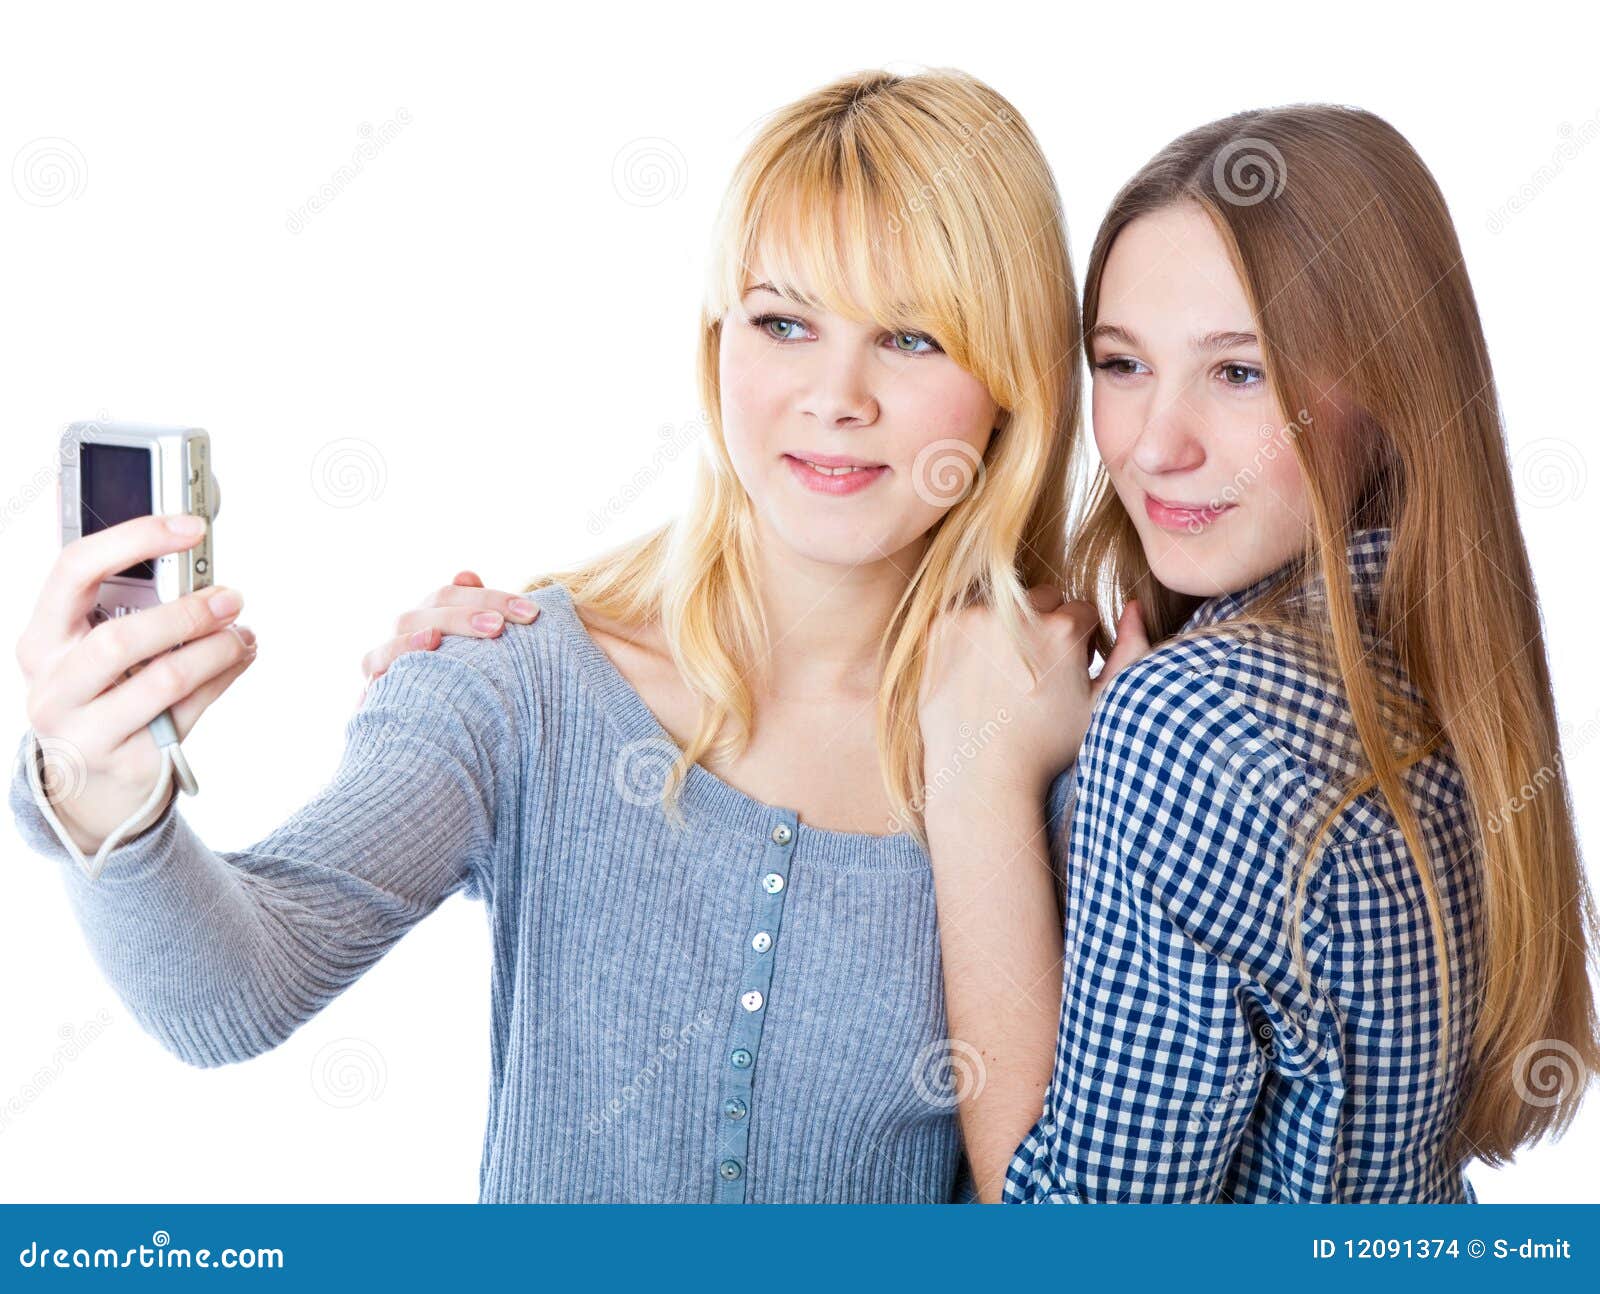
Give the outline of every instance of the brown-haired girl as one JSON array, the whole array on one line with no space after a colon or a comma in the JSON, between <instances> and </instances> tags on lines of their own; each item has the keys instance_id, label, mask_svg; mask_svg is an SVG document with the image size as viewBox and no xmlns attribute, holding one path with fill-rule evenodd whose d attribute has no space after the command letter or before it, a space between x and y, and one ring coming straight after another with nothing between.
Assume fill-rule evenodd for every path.
<instances>
[{"instance_id":1,"label":"brown-haired girl","mask_svg":"<svg viewBox=\"0 0 1600 1294\"><path fill-rule=\"evenodd\" d=\"M1466 1160L1498 1161L1570 1120L1600 1054L1589 971L1595 915L1579 859L1538 610L1483 331L1447 206L1426 166L1394 128L1363 110L1315 105L1242 113L1188 132L1143 166L1113 201L1087 263L1084 322L1101 470L1069 562L1081 596L1140 606L1154 650L1113 678L1096 705L1072 775L1055 783L1054 808L1074 797L1065 854L1065 967L1061 1008L1011 1009L1007 1035L987 1009L1051 967L1042 950L1029 960L974 912L1050 899L1039 869L1014 865L1045 850L1037 793L1059 763L1006 769L1020 796L965 778L927 822L942 895L961 895L964 987L948 989L952 1033L1011 1065L1052 1072L1043 1110L988 1115L986 1142L968 1141L984 1198L994 1198L1008 1130L1026 1136L1006 1171L1006 1200L1472 1201ZM1030 718L968 630L933 669L973 707L1005 705Z\"/></svg>"}]
</instances>

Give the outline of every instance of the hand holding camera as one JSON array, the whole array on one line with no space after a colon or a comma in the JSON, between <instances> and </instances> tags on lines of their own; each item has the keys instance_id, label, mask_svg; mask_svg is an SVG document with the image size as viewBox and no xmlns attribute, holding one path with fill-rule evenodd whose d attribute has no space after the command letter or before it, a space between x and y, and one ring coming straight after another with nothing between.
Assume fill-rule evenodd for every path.
<instances>
[{"instance_id":1,"label":"hand holding camera","mask_svg":"<svg viewBox=\"0 0 1600 1294\"><path fill-rule=\"evenodd\" d=\"M171 761L190 794L196 787L177 747L205 710L255 659L254 634L235 623L243 600L236 591L212 586L211 518L217 510L218 490L209 470L209 441L204 431L75 423L61 439L62 548L15 651L27 686L27 714L45 761L58 775L43 782L53 811L78 848L92 855L149 800Z\"/></svg>"},{"instance_id":2,"label":"hand holding camera","mask_svg":"<svg viewBox=\"0 0 1600 1294\"><path fill-rule=\"evenodd\" d=\"M168 526L192 521L185 517L142 516L81 538L63 548L15 650L28 688L27 717L39 739L63 742L82 763L67 780L67 798L51 802L79 847L89 854L146 799L156 781L163 756L147 726L167 709L181 741L205 710L256 658L254 634L234 624L243 601L235 590L210 587L140 612L89 625L103 579L138 562L189 549L201 539L202 520L186 535Z\"/></svg>"}]
</instances>

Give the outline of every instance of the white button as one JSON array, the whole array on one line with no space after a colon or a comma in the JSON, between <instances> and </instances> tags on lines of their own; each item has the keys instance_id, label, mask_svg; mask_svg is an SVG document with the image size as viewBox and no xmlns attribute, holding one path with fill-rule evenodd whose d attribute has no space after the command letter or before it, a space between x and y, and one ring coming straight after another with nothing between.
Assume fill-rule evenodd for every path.
<instances>
[{"instance_id":1,"label":"white button","mask_svg":"<svg viewBox=\"0 0 1600 1294\"><path fill-rule=\"evenodd\" d=\"M743 994L740 998L741 1004L747 1012L753 1012L760 1009L763 1003L763 995L758 991L752 990Z\"/></svg>"},{"instance_id":2,"label":"white button","mask_svg":"<svg viewBox=\"0 0 1600 1294\"><path fill-rule=\"evenodd\" d=\"M790 827L786 824L781 823L772 830L772 839L777 843L781 845L785 845L789 843L792 838L792 832Z\"/></svg>"},{"instance_id":3,"label":"white button","mask_svg":"<svg viewBox=\"0 0 1600 1294\"><path fill-rule=\"evenodd\" d=\"M769 950L773 942L772 937L767 931L760 931L752 938L752 947L759 953L763 953Z\"/></svg>"},{"instance_id":4,"label":"white button","mask_svg":"<svg viewBox=\"0 0 1600 1294\"><path fill-rule=\"evenodd\" d=\"M784 877L780 874L773 872L764 876L762 880L762 887L770 894L776 894L784 888Z\"/></svg>"}]
</instances>

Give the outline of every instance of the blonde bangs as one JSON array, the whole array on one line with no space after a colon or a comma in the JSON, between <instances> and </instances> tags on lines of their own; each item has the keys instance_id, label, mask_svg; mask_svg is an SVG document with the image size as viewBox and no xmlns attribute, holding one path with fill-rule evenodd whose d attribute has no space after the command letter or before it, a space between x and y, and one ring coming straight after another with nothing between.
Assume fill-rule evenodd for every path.
<instances>
[{"instance_id":1,"label":"blonde bangs","mask_svg":"<svg viewBox=\"0 0 1600 1294\"><path fill-rule=\"evenodd\" d=\"M993 288L962 274L952 244L970 241L976 230L957 234L955 213L942 210L937 191L931 197L927 174L884 130L820 133L790 143L736 181L716 248L705 309L708 326L737 305L757 274L787 296L852 320L932 336L951 359L983 382L1000 404L1009 403L1008 365L996 363L973 343L972 312L990 309L996 315L977 330L979 335L1002 336L1001 304Z\"/></svg>"}]
</instances>

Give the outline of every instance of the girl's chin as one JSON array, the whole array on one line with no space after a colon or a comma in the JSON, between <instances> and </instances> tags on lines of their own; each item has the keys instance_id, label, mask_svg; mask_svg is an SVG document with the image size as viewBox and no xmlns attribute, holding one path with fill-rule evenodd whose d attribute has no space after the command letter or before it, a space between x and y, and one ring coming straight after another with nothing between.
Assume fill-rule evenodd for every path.
<instances>
[{"instance_id":1,"label":"girl's chin","mask_svg":"<svg viewBox=\"0 0 1600 1294\"><path fill-rule=\"evenodd\" d=\"M857 568L881 563L894 556L910 542L893 532L893 528L875 528L868 532L858 527L843 528L819 523L816 517L799 518L787 515L781 524L767 527L769 533L794 556L805 561L844 568Z\"/></svg>"}]
</instances>

